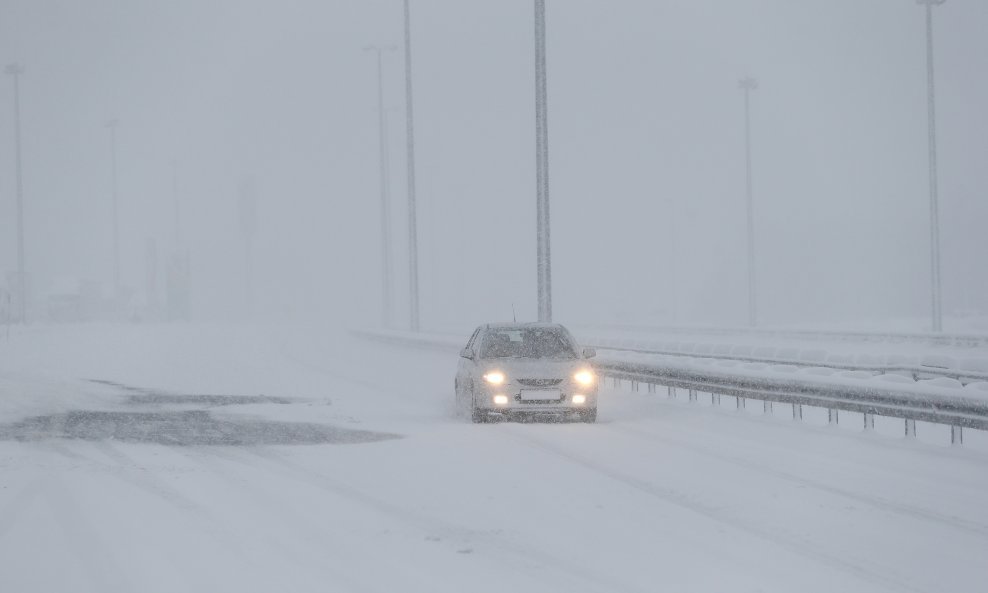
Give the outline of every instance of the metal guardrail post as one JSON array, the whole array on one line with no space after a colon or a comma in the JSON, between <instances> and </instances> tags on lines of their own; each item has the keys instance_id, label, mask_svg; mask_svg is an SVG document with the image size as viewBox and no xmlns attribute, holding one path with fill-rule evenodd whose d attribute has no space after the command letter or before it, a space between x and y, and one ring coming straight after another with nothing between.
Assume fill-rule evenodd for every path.
<instances>
[{"instance_id":1,"label":"metal guardrail post","mask_svg":"<svg viewBox=\"0 0 988 593\"><path fill-rule=\"evenodd\" d=\"M697 391L693 389L689 389L688 392L689 401L692 402L696 402L697 400Z\"/></svg>"},{"instance_id":2,"label":"metal guardrail post","mask_svg":"<svg viewBox=\"0 0 988 593\"><path fill-rule=\"evenodd\" d=\"M770 415L774 413L774 409L773 402L766 400L763 403L763 413Z\"/></svg>"},{"instance_id":3,"label":"metal guardrail post","mask_svg":"<svg viewBox=\"0 0 988 593\"><path fill-rule=\"evenodd\" d=\"M951 442L955 445L963 444L963 428L988 431L988 406L958 397L941 397L937 394L929 394L929 398L916 398L914 394L903 394L891 389L876 387L864 388L853 386L808 385L788 379L783 382L761 377L734 377L723 373L692 370L685 372L680 368L622 361L598 360L596 364L602 378L610 376L615 387L621 386L622 376L636 383L643 381L656 391L658 385L666 385L670 399L677 398L678 387L711 394L712 402L719 404L723 394L736 398L738 409L744 409L747 398L763 401L764 409L771 412L773 401L827 408L830 424L837 424L839 410L863 414L864 431L874 430L874 415L951 426ZM408 346L433 348L455 352L460 346L460 339L444 335L416 334L402 332L350 330L354 334L363 338ZM905 428L915 436L915 426L911 423Z\"/></svg>"},{"instance_id":4,"label":"metal guardrail post","mask_svg":"<svg viewBox=\"0 0 988 593\"><path fill-rule=\"evenodd\" d=\"M630 388L632 392L638 392L639 390L639 382L635 380L631 380L630 383Z\"/></svg>"},{"instance_id":5,"label":"metal guardrail post","mask_svg":"<svg viewBox=\"0 0 988 593\"><path fill-rule=\"evenodd\" d=\"M794 403L792 406L793 419L797 421L802 421L802 405Z\"/></svg>"},{"instance_id":6,"label":"metal guardrail post","mask_svg":"<svg viewBox=\"0 0 988 593\"><path fill-rule=\"evenodd\" d=\"M882 365L846 363L836 362L817 362L812 364L840 370L858 370L870 372L874 374L900 374L911 377L915 381L926 378L946 377L959 380L965 383L976 381L988 381L988 372L981 371L952 369L930 366L906 364ZM624 347L601 344L602 340L595 340L588 343L602 350L610 350L620 352L631 352L672 356L686 359L696 357L698 353L673 351L658 349L647 346L643 348L633 347ZM748 355L713 354L708 353L703 355L720 360L729 360L777 364L788 364L807 367L807 362L796 359L770 358ZM988 345L988 336L984 341Z\"/></svg>"},{"instance_id":7,"label":"metal guardrail post","mask_svg":"<svg viewBox=\"0 0 988 593\"><path fill-rule=\"evenodd\" d=\"M647 386L647 393L653 394L656 393L656 385L653 383L648 383Z\"/></svg>"},{"instance_id":8,"label":"metal guardrail post","mask_svg":"<svg viewBox=\"0 0 988 593\"><path fill-rule=\"evenodd\" d=\"M616 389L620 387L620 379L616 377L612 377L612 387Z\"/></svg>"},{"instance_id":9,"label":"metal guardrail post","mask_svg":"<svg viewBox=\"0 0 988 593\"><path fill-rule=\"evenodd\" d=\"M888 332L869 333L862 332L815 331L809 330L772 330L732 327L728 328L647 326L649 327L633 326L636 331L645 330L657 334L717 335L724 336L755 336L815 341L828 340L857 342L924 343L939 345L976 347L988 345L988 334L954 334L932 333ZM624 330L630 327L608 325L602 327L609 330L617 329Z\"/></svg>"},{"instance_id":10,"label":"metal guardrail post","mask_svg":"<svg viewBox=\"0 0 988 593\"><path fill-rule=\"evenodd\" d=\"M716 393L711 393L711 405L714 406L720 406L721 404L721 395Z\"/></svg>"},{"instance_id":11,"label":"metal guardrail post","mask_svg":"<svg viewBox=\"0 0 988 593\"><path fill-rule=\"evenodd\" d=\"M909 419L905 419L905 437L910 438L916 438L916 425L915 420Z\"/></svg>"}]
</instances>

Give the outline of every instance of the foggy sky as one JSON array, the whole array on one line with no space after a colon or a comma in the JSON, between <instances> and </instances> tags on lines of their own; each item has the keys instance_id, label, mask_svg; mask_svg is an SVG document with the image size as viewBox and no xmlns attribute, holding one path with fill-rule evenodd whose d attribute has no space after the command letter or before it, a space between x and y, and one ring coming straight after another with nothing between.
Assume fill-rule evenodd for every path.
<instances>
[{"instance_id":1,"label":"foggy sky","mask_svg":"<svg viewBox=\"0 0 988 593\"><path fill-rule=\"evenodd\" d=\"M554 308L560 321L628 321L743 325L746 311L743 101L737 78L754 75L761 85L751 96L759 318L766 324L838 323L850 326L929 316L929 248L924 11L911 0L549 0L547 45ZM111 282L109 119L118 119L122 278L144 300L146 243L155 240L161 261L178 248L192 255L194 313L201 320L244 316L243 243L237 209L239 187L252 183L259 203L254 272L258 316L281 318L321 317L361 326L379 322L380 260L376 70L367 43L402 43L401 0L269 1L0 0L0 61L21 62L27 267L38 297L84 278ZM461 327L493 319L535 318L535 205L533 15L531 0L412 0L422 319L425 328ZM988 235L983 230L988 217L988 82L988 2L952 0L935 10L944 314L988 313ZM399 324L407 320L403 61L401 51L385 55L385 101L389 107L396 299L393 307ZM5 75L0 92L0 272L16 270L12 83ZM176 163L181 222L176 238L173 210L172 161Z\"/></svg>"}]
</instances>

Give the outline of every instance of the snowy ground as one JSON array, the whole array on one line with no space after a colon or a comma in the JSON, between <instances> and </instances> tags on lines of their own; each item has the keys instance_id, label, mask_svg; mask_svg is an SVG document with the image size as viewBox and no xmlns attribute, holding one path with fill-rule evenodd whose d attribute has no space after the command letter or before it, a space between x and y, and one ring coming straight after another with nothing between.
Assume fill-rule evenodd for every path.
<instances>
[{"instance_id":1,"label":"snowy ground","mask_svg":"<svg viewBox=\"0 0 988 593\"><path fill-rule=\"evenodd\" d=\"M8 342L0 341L0 591L423 591L642 592L665 591L914 591L979 590L988 577L988 452L980 446L948 447L876 433L814 425L604 388L598 425L501 424L474 426L449 415L455 357L447 353L388 346L316 329L123 325L15 328Z\"/></svg>"}]
</instances>

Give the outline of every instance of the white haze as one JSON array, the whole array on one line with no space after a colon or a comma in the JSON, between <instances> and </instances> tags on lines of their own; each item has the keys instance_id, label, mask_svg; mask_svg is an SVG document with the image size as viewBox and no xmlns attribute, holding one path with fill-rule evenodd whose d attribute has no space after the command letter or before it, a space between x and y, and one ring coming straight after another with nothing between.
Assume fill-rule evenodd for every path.
<instances>
[{"instance_id":1,"label":"white haze","mask_svg":"<svg viewBox=\"0 0 988 593\"><path fill-rule=\"evenodd\" d=\"M767 324L872 324L928 317L929 295L925 13L913 0L684 0L548 1L549 130L555 311L560 320L744 324L746 312L743 109L737 78L751 74L761 83L751 97L760 319ZM252 184L258 200L254 310L259 318L326 319L364 326L380 322L380 259L376 74L367 43L403 43L400 0L296 1L1 0L0 61L21 63L27 268L39 297L69 279L112 281L109 138L103 123L118 118L122 277L144 302L146 242L155 239L161 262L178 246L191 252L193 316L199 320L247 316L238 198L241 185ZM461 327L490 319L535 318L535 204L533 23L531 1L413 0L413 45L423 327ZM988 2L953 0L935 9L944 309L948 316L988 313L987 233L988 83ZM401 326L407 318L403 61L401 51L385 55L386 101L389 106L396 283L395 316ZM16 270L12 84L7 76L0 87L0 272ZM175 243L171 161L177 162L181 226Z\"/></svg>"}]
</instances>

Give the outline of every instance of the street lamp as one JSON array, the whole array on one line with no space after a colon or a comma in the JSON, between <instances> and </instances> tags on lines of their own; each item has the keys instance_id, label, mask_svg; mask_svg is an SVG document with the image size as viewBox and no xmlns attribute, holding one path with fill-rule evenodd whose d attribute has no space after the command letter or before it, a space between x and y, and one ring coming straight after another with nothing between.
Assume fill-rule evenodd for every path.
<instances>
[{"instance_id":1,"label":"street lamp","mask_svg":"<svg viewBox=\"0 0 988 593\"><path fill-rule=\"evenodd\" d=\"M926 14L927 76L928 98L928 139L929 161L930 222L931 244L931 283L932 331L937 332L942 331L941 293L939 237L938 192L936 138L934 61L933 44L933 6L943 4L946 0L917 0L917 4L924 5Z\"/></svg>"},{"instance_id":2,"label":"street lamp","mask_svg":"<svg viewBox=\"0 0 988 593\"><path fill-rule=\"evenodd\" d=\"M257 195L253 177L247 176L242 179L240 184L238 205L242 236L244 240L244 286L246 311L248 318L253 318L255 306L253 275L254 261L254 242L257 226Z\"/></svg>"},{"instance_id":3,"label":"street lamp","mask_svg":"<svg viewBox=\"0 0 988 593\"><path fill-rule=\"evenodd\" d=\"M181 237L180 195L179 188L179 179L178 160L171 160L172 184L173 211L174 221L174 232L175 248L176 252L180 249Z\"/></svg>"},{"instance_id":4,"label":"street lamp","mask_svg":"<svg viewBox=\"0 0 988 593\"><path fill-rule=\"evenodd\" d=\"M750 92L758 88L758 81L751 77L745 77L739 81L739 87L744 93L745 121L746 177L747 240L748 278L748 318L749 326L753 327L757 325L756 277L755 272L753 212L753 191L751 145L750 102Z\"/></svg>"},{"instance_id":5,"label":"street lamp","mask_svg":"<svg viewBox=\"0 0 988 593\"><path fill-rule=\"evenodd\" d=\"M536 78L535 83L536 105L536 161L537 183L537 281L538 321L543 322L550 322L552 317L550 229L548 157L547 89L546 74L546 31L545 0L535 0L535 64Z\"/></svg>"},{"instance_id":6,"label":"street lamp","mask_svg":"<svg viewBox=\"0 0 988 593\"><path fill-rule=\"evenodd\" d=\"M187 320L190 316L190 252L183 248L183 238L181 200L181 194L179 184L179 164L175 158L171 162L172 172L172 192L174 215L174 250L168 262L166 281L166 296L167 318L171 320Z\"/></svg>"},{"instance_id":7,"label":"street lamp","mask_svg":"<svg viewBox=\"0 0 988 593\"><path fill-rule=\"evenodd\" d=\"M121 291L120 278L119 251L118 199L117 182L117 164L116 131L118 120L113 119L106 122L105 126L109 131L110 139L111 161L111 190L112 212L112 224L113 274L115 291L118 297Z\"/></svg>"},{"instance_id":8,"label":"street lamp","mask_svg":"<svg viewBox=\"0 0 988 593\"><path fill-rule=\"evenodd\" d=\"M404 34L406 97L406 118L407 174L409 262L409 285L410 327L412 331L419 331L419 296L418 273L417 235L415 180L414 129L412 78L411 39L410 14L409 0L404 0Z\"/></svg>"},{"instance_id":9,"label":"street lamp","mask_svg":"<svg viewBox=\"0 0 988 593\"><path fill-rule=\"evenodd\" d=\"M15 137L16 205L17 227L17 262L18 268L17 277L18 302L19 308L18 315L20 323L25 323L27 319L26 308L27 293L26 286L27 281L25 266L23 216L22 154L21 141L21 128L19 78L24 71L21 65L15 63L7 65L4 71L13 77L14 85Z\"/></svg>"},{"instance_id":10,"label":"street lamp","mask_svg":"<svg viewBox=\"0 0 988 593\"><path fill-rule=\"evenodd\" d=\"M364 50L376 52L377 63L379 128L380 162L379 168L382 248L382 323L385 328L391 327L392 280L391 239L389 160L388 133L383 94L383 51L396 51L396 46L368 45Z\"/></svg>"}]
</instances>

